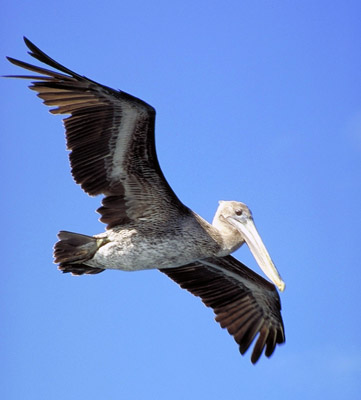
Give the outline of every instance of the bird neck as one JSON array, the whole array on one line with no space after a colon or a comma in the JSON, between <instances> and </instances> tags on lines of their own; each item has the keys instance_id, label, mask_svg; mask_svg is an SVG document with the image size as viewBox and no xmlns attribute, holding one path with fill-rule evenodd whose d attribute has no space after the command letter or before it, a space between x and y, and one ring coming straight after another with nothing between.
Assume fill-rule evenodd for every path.
<instances>
[{"instance_id":1,"label":"bird neck","mask_svg":"<svg viewBox=\"0 0 361 400\"><path fill-rule=\"evenodd\" d=\"M236 250L244 244L244 240L239 231L227 222L222 215L218 215L217 216L218 212L213 219L212 226L216 228L220 235L222 239L222 252L224 255L228 255Z\"/></svg>"}]
</instances>

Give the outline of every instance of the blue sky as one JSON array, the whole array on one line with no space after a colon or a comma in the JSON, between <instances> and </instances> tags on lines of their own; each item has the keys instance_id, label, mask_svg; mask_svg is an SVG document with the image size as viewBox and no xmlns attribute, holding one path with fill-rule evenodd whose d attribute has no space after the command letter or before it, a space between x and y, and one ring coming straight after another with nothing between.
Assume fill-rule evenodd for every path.
<instances>
[{"instance_id":1,"label":"blue sky","mask_svg":"<svg viewBox=\"0 0 361 400\"><path fill-rule=\"evenodd\" d=\"M97 276L75 277L60 274L52 263L52 247L60 229L92 235L104 231L95 212L101 198L90 199L71 179L60 117L51 116L23 81L1 79L2 147L2 255L0 351L0 397L4 399L220 399L236 399L254 396L260 399L355 399L361 397L360 290L361 281L359 236L361 220L361 26L359 22L361 7L358 1L127 1L64 1L54 4L37 0L20 4L8 1L2 9L0 74L20 73L19 69L5 61L5 54L31 62L21 37L25 35L54 58L74 70L104 84L130 92L157 108L156 140L160 162L165 175L182 201L208 220L212 220L218 200L239 200L248 204L265 243L288 287L281 296L287 343L277 349L271 359L263 358L253 367L248 354L242 358L233 339L214 322L212 310L157 271L130 273L109 270ZM260 274L259 269L246 246L234 255Z\"/></svg>"}]
</instances>

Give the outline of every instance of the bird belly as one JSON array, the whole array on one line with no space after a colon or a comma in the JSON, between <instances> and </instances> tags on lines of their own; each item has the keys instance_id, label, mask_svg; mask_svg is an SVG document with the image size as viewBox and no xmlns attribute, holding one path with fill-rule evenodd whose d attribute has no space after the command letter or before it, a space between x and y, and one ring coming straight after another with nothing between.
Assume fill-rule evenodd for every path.
<instances>
[{"instance_id":1,"label":"bird belly","mask_svg":"<svg viewBox=\"0 0 361 400\"><path fill-rule=\"evenodd\" d=\"M111 241L100 247L92 259L85 264L94 267L98 267L108 269L117 269L127 271L132 271L150 269L157 269L180 266L190 263L196 260L211 256L217 253L218 246L208 243L205 245L208 238L193 238L191 234L186 232L181 232L177 234L162 234L149 236L140 234L136 229L127 229L120 232L113 233L108 231L107 236ZM103 237L104 234L95 236Z\"/></svg>"}]
</instances>

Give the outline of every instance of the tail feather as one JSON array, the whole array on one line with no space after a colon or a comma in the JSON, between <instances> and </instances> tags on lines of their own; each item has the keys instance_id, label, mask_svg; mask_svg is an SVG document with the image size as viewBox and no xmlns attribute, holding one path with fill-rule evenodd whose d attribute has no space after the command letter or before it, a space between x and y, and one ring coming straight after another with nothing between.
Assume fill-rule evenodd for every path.
<instances>
[{"instance_id":1,"label":"tail feather","mask_svg":"<svg viewBox=\"0 0 361 400\"><path fill-rule=\"evenodd\" d=\"M73 275L79 276L85 274L97 274L102 272L106 270L102 268L90 267L84 264L65 264L61 263L60 265L59 263L58 269L64 273L70 273Z\"/></svg>"},{"instance_id":2,"label":"tail feather","mask_svg":"<svg viewBox=\"0 0 361 400\"><path fill-rule=\"evenodd\" d=\"M97 238L90 236L64 231L60 231L58 235L59 240L54 247L54 262L59 264L58 269L66 273L70 272L74 275L91 274L96 274L105 270L102 268L91 267L83 263L85 263L92 258L100 247L108 242L108 238Z\"/></svg>"}]
</instances>

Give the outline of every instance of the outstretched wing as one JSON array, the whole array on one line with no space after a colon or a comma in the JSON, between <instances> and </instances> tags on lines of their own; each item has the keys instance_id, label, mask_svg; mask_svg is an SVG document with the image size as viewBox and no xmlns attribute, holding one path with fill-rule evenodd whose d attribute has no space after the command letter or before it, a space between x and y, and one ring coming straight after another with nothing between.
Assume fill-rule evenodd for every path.
<instances>
[{"instance_id":1,"label":"outstretched wing","mask_svg":"<svg viewBox=\"0 0 361 400\"><path fill-rule=\"evenodd\" d=\"M35 90L46 105L56 107L50 110L52 114L71 114L64 121L66 132L67 148L71 151L69 156L74 180L90 195L105 194L102 205L97 211L102 215L100 220L107 224L109 228L141 218L145 220L154 218L167 220L172 217L172 213L186 212L186 208L179 200L166 181L160 168L156 154L154 137L155 109L143 101L122 91L117 91L91 80L68 69L49 57L26 38L23 39L30 50L29 54L43 63L59 71L54 71L39 67L8 57L10 62L25 69L41 74L40 76L30 76L14 75L10 77L34 79L29 89Z\"/></svg>"},{"instance_id":2,"label":"outstretched wing","mask_svg":"<svg viewBox=\"0 0 361 400\"><path fill-rule=\"evenodd\" d=\"M258 338L254 346L251 358L252 363L256 363L266 346L265 355L270 358L276 346L285 341L284 327L281 315L281 307L279 295L274 285L270 283L246 267L232 256L227 256L220 258L210 258L180 267L163 269L160 270L186 290L201 298L205 305L212 308L216 315L216 321L232 335L239 346L240 353L244 354L258 334Z\"/></svg>"}]
</instances>

